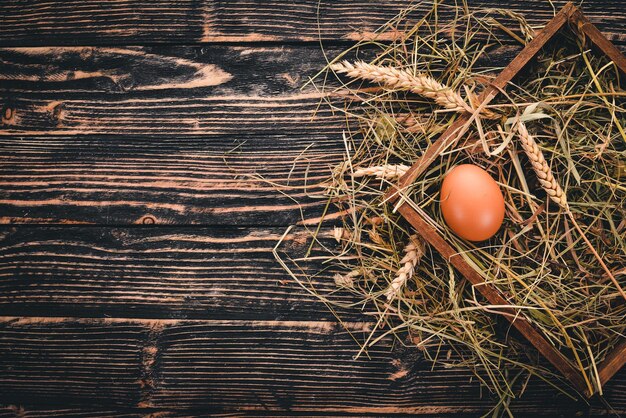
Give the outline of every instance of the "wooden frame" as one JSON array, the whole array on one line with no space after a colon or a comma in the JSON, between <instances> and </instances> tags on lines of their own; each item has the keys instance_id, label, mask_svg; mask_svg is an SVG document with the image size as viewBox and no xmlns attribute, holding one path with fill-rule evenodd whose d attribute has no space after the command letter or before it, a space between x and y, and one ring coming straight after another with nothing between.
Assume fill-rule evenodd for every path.
<instances>
[{"instance_id":1,"label":"wooden frame","mask_svg":"<svg viewBox=\"0 0 626 418\"><path fill-rule=\"evenodd\" d=\"M511 62L483 92L479 99L480 106L473 114L464 113L432 144L399 181L397 185L390 188L386 196L388 201L395 204L398 211L416 230L428 242L477 288L491 304L505 306L510 305L497 289L486 284L484 280L442 236L402 197L402 192L415 181L446 148L454 146L467 130L481 108L487 105L512 79L566 23L570 23L579 34L588 38L626 74L626 57L592 24L584 16L581 11L570 2L565 5L544 28ZM503 314L520 333L557 369L565 376L576 389L588 397L594 395L588 389L580 373L568 358L548 341L535 327L520 315L514 307L502 310ZM626 362L626 341L622 341L599 366L600 381L603 386Z\"/></svg>"}]
</instances>

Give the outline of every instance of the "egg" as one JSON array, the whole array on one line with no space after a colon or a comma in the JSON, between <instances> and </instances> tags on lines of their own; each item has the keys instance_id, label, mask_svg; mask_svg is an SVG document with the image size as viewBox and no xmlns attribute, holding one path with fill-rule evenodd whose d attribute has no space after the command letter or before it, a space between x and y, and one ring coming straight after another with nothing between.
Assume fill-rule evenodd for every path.
<instances>
[{"instance_id":1,"label":"egg","mask_svg":"<svg viewBox=\"0 0 626 418\"><path fill-rule=\"evenodd\" d=\"M497 183L484 169L472 164L463 164L455 167L446 174L441 186L440 195L440 207L446 224L460 237L470 241L483 241L493 236L499 229L503 222L505 209L503 195Z\"/></svg>"}]
</instances>

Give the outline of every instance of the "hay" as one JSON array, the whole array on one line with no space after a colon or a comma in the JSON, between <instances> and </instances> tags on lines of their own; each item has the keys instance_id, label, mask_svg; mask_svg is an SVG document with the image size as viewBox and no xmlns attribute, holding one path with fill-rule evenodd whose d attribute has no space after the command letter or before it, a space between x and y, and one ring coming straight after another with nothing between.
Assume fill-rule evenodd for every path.
<instances>
[{"instance_id":1,"label":"hay","mask_svg":"<svg viewBox=\"0 0 626 418\"><path fill-rule=\"evenodd\" d=\"M574 36L561 35L485 111L481 110L457 147L447 150L404 192L410 202L464 258L555 346L568 355L579 370L591 392L603 393L597 366L626 333L626 307L620 294L626 285L626 143L625 92L619 88L621 74L606 58L598 57ZM330 98L325 104L347 115L345 161L334 168L332 177L324 183L327 201L346 213L340 232L334 231L340 249L326 247L319 236L320 223L311 236L326 253L324 257L338 272L334 277L340 290L325 292L288 270L301 285L329 306L367 306L366 312L386 331L375 337L375 330L361 345L360 355L383 337L393 335L400 343L419 347L432 362L451 362L439 356L442 349L457 353L455 366L469 366L497 398L495 413L508 413L510 400L521 395L530 376L542 379L574 398L573 389L544 363L536 361L526 341L503 330L500 306L492 306L435 251L427 247L419 254L419 263L404 257L416 248L411 227L383 200L385 191L455 119L457 112L476 110L475 97L501 68L490 67L491 57L496 61L499 51L530 40L536 31L518 14L505 10L471 10L465 5L434 4L431 10L419 16L412 7L380 29L398 34L391 43L362 42L339 56L310 82ZM474 163L486 169L499 182L506 201L505 224L494 238L482 243L465 242L448 229L439 211L438 192L442 178L455 164ZM376 50L375 57L358 68L386 69L388 74L401 74L406 83L371 78L376 86L332 72L352 68L348 57ZM531 131L543 165L561 192L545 193L545 179L537 176L514 127L521 125ZM436 94L413 94L407 84L416 77L436 81ZM345 304L339 295L348 292L356 297L360 304ZM567 196L567 205L558 205L550 200ZM337 104L337 96L348 98L343 108ZM276 258L287 268L279 253L275 249ZM334 76L340 85L327 82Z\"/></svg>"}]
</instances>

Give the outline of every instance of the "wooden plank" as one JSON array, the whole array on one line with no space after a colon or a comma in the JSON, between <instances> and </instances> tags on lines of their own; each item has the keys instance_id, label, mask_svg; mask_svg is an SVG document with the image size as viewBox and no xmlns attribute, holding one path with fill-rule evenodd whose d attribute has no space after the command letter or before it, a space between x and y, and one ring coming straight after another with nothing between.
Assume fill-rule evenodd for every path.
<instances>
[{"instance_id":1,"label":"wooden plank","mask_svg":"<svg viewBox=\"0 0 626 418\"><path fill-rule=\"evenodd\" d=\"M207 137L223 135L235 136L243 132L251 134L317 134L322 131L339 136L343 128L341 116L333 113L326 107L318 107L322 95L315 93L298 93L298 94L268 97L254 96L219 96L188 98L173 97L165 98L130 98L126 100L110 97L67 98L58 101L53 94L46 97L14 97L3 103L4 115L8 115L0 131L0 136L25 136L42 135L55 136L78 135L147 135L158 137L201 135Z\"/></svg>"},{"instance_id":2,"label":"wooden plank","mask_svg":"<svg viewBox=\"0 0 626 418\"><path fill-rule=\"evenodd\" d=\"M27 407L11 405L5 406L0 405L0 418L48 418L52 417L69 418L155 418L160 417L175 418L193 418L210 414L211 417L220 418L261 417L268 416L269 413L257 410L235 411L214 410L209 408L181 409L129 408L104 406L99 408L84 406L86 407ZM344 411L319 413L312 411L305 416L319 416L327 418L362 417L380 417L380 414L370 413L349 413ZM479 415L463 413L450 413L442 414L418 414L423 418L458 418L479 417ZM294 417L294 412L276 411L271 411L271 417ZM416 415L399 414L385 414L386 416L401 417L410 417ZM550 414L539 412L535 416L550 416Z\"/></svg>"},{"instance_id":3,"label":"wooden plank","mask_svg":"<svg viewBox=\"0 0 626 418\"><path fill-rule=\"evenodd\" d=\"M52 407L26 407L19 405L0 405L0 418L48 418L52 417L69 418L146 418L146 411L138 409L106 406L98 408L96 407L64 406ZM159 411L159 417L172 417L177 415L172 411ZM184 416L182 414L177 416Z\"/></svg>"},{"instance_id":4,"label":"wooden plank","mask_svg":"<svg viewBox=\"0 0 626 418\"><path fill-rule=\"evenodd\" d=\"M272 42L299 41L316 42L320 39L330 41L349 41L372 38L373 32L407 6L406 1L396 0L375 3L353 0L320 3L316 0L252 2L241 0L222 2L211 0L173 0L154 2L146 0L121 0L104 4L95 0L55 0L43 2L34 0L5 0L0 5L0 43L4 45L85 45L159 43L238 42ZM612 38L623 40L625 11L620 0L597 0L585 2L585 10ZM542 23L552 17L553 11L563 5L565 1L554 1L554 6L542 0L529 0L522 2L510 2L505 5L517 12L527 13L532 24ZM502 7L502 2L495 0L480 0L472 3L478 7ZM421 13L431 6L426 4L417 7Z\"/></svg>"},{"instance_id":5,"label":"wooden plank","mask_svg":"<svg viewBox=\"0 0 626 418\"><path fill-rule=\"evenodd\" d=\"M626 340L622 340L622 342L616 346L598 367L598 373L600 381L603 386L624 367L626 352Z\"/></svg>"},{"instance_id":6,"label":"wooden plank","mask_svg":"<svg viewBox=\"0 0 626 418\"><path fill-rule=\"evenodd\" d=\"M118 137L57 137L0 138L0 223L86 223L105 225L155 224L248 225L283 226L318 217L323 213L324 206L322 182L329 177L331 168L343 159L344 147L335 135L241 135L231 137L151 138Z\"/></svg>"},{"instance_id":7,"label":"wooden plank","mask_svg":"<svg viewBox=\"0 0 626 418\"><path fill-rule=\"evenodd\" d=\"M142 361L145 355L143 350L150 333L149 327L131 323L121 323L115 328L99 321L86 322L64 321L42 318L35 320L31 318L3 318L0 323L0 402L15 404L43 403L72 405L77 401L89 399L94 404L137 404L141 399Z\"/></svg>"},{"instance_id":8,"label":"wooden plank","mask_svg":"<svg viewBox=\"0 0 626 418\"><path fill-rule=\"evenodd\" d=\"M134 93L153 98L180 96L180 92L195 90L197 95L209 96L246 94L250 96L264 97L298 93L302 84L324 66L325 60L320 45L299 45L257 46L237 45L177 46L161 45L157 46L73 47L34 47L0 48L0 87L4 92L3 97L15 92L31 93L54 92L71 97L82 97L81 92L96 95L109 94L119 98ZM330 46L325 49L328 54L337 56L344 48ZM305 92L314 92L312 87Z\"/></svg>"},{"instance_id":9,"label":"wooden plank","mask_svg":"<svg viewBox=\"0 0 626 418\"><path fill-rule=\"evenodd\" d=\"M0 315L107 316L128 316L149 318L260 319L334 319L333 315L322 303L299 287L276 262L271 251L284 233L284 228L244 228L228 227L160 228L146 227L124 228L94 227L22 227L0 227ZM310 274L318 274L311 283L321 292L337 291L332 276L337 270L330 269L319 261L298 263ZM302 229L295 229L284 240L281 250L289 257L302 257L309 247L309 234ZM358 309L338 309L344 319L362 318ZM323 229L319 237L332 246L331 229ZM334 296L337 301L356 302L349 294L342 292Z\"/></svg>"},{"instance_id":10,"label":"wooden plank","mask_svg":"<svg viewBox=\"0 0 626 418\"><path fill-rule=\"evenodd\" d=\"M474 414L487 412L492 401L487 396L481 397L477 382L468 370L438 366L431 370L418 349L393 348L391 339L385 339L370 352L371 359L351 360L357 347L347 332L331 322L219 321L39 318L1 317L0 322L0 402L25 408L76 407L80 405L173 410L238 411L270 414L274 411L295 413L412 414ZM525 398L515 401L513 409L521 413L535 411L545 414L584 414L587 408L557 395L544 384L531 379ZM351 332L359 336L372 325L367 323L347 323ZM624 396L619 394L613 401L618 411L624 406Z\"/></svg>"},{"instance_id":11,"label":"wooden plank","mask_svg":"<svg viewBox=\"0 0 626 418\"><path fill-rule=\"evenodd\" d=\"M616 46L600 31L596 25L592 24L579 8L571 14L570 21L574 30L580 30L580 34L584 38L589 39L592 43L598 47L600 51L613 61L618 68L624 73L626 73L626 58Z\"/></svg>"},{"instance_id":12,"label":"wooden plank","mask_svg":"<svg viewBox=\"0 0 626 418\"><path fill-rule=\"evenodd\" d=\"M4 49L0 50L0 83L1 135L84 135L88 134L169 136L194 135L210 136L261 133L340 133L345 124L340 114L333 114L327 106L318 107L323 95L311 87L301 91L302 81L323 67L324 59L319 47L301 47L248 48L240 47L195 48L189 47L99 48L36 48Z\"/></svg>"}]
</instances>

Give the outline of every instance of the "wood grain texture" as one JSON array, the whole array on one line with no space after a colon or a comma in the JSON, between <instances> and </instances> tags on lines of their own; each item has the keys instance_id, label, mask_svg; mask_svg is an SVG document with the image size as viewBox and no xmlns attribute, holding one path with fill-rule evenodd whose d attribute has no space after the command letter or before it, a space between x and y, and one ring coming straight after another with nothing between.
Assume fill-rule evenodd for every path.
<instances>
[{"instance_id":1,"label":"wood grain texture","mask_svg":"<svg viewBox=\"0 0 626 418\"><path fill-rule=\"evenodd\" d=\"M408 5L404 0L389 0L381 3L355 0L329 1L306 0L295 2L282 0L268 1L169 0L160 2L120 0L103 3L93 0L58 0L42 2L34 0L5 0L0 5L0 43L9 46L38 45L89 45L155 43L243 42L328 41L349 41L372 38L374 31ZM612 39L623 40L625 11L620 0L585 1L585 11ZM520 12L533 11L530 19L533 24L540 24L552 17L554 10L550 4L541 0L508 3L507 7ZM502 7L502 1L482 0L473 2L482 7ZM560 8L566 1L554 1L554 9ZM428 6L420 6L417 10L424 11Z\"/></svg>"},{"instance_id":2,"label":"wood grain texture","mask_svg":"<svg viewBox=\"0 0 626 418\"><path fill-rule=\"evenodd\" d=\"M329 177L331 167L343 159L343 144L333 135L277 135L259 136L242 134L233 137L191 138L78 137L50 138L41 137L17 138L0 138L0 223L82 223L106 225L130 225L135 224L264 225L283 226L318 217L322 214L324 206L322 182Z\"/></svg>"},{"instance_id":3,"label":"wood grain texture","mask_svg":"<svg viewBox=\"0 0 626 418\"><path fill-rule=\"evenodd\" d=\"M301 91L303 81L323 67L324 59L319 47L287 47L251 48L234 46L217 48L185 47L90 48L36 48L4 49L0 51L0 81L1 135L43 135L84 134L169 136L176 135L238 135L242 133L340 133L344 125L341 115L333 115L327 106L318 106L324 96L311 87Z\"/></svg>"},{"instance_id":4,"label":"wood grain texture","mask_svg":"<svg viewBox=\"0 0 626 418\"><path fill-rule=\"evenodd\" d=\"M50 407L30 407L26 408L20 405L0 405L0 418L38 418L42 417L81 418L106 418L110 417L123 418L141 418L147 415L145 410L141 411L136 409L128 408L103 407L99 408L95 407ZM162 415L157 416L174 416L171 410L169 414L165 411L162 411Z\"/></svg>"},{"instance_id":5,"label":"wood grain texture","mask_svg":"<svg viewBox=\"0 0 626 418\"><path fill-rule=\"evenodd\" d=\"M352 360L356 346L347 332L333 322L218 321L36 318L1 317L0 325L0 402L29 407L45 405L65 408L82 404L182 410L196 408L214 411L298 412L376 414L404 413L411 414L480 413L488 411L489 399L481 396L478 386L468 371L438 367L432 370L417 349L393 348L391 340L384 340L370 352L371 359ZM569 416L588 409L585 405L567 401L539 382L532 381L525 397L519 400L515 409L520 413L535 409L540 404L542 414ZM358 322L346 324L353 334L360 335L372 324ZM619 407L621 400L619 393L614 402ZM625 384L618 378L613 384Z\"/></svg>"},{"instance_id":6,"label":"wood grain texture","mask_svg":"<svg viewBox=\"0 0 626 418\"><path fill-rule=\"evenodd\" d=\"M0 315L28 315L169 318L300 320L305 319L334 319L328 309L289 278L275 260L271 251L284 232L284 228L239 228L235 227L191 228L164 228L142 227L129 228L85 227L25 227L0 228ZM281 248L286 257L302 257L310 244L308 234L302 229L295 229L285 239ZM335 270L329 269L319 262L300 263L310 275L322 271L312 282L321 293L336 290L332 277ZM338 311L347 319L361 317L358 309ZM332 230L324 229L320 234L326 245L334 245L330 240ZM337 294L336 301L357 302L347 294Z\"/></svg>"},{"instance_id":7,"label":"wood grain texture","mask_svg":"<svg viewBox=\"0 0 626 418\"><path fill-rule=\"evenodd\" d=\"M146 96L155 97L177 96L173 90L188 91L194 90L207 96L248 93L248 95L267 96L283 93L296 94L304 82L324 65L325 60L320 46L300 45L285 45L257 47L244 45L177 46L161 45L153 46L77 47L34 47L0 48L0 88L7 92L57 92L73 97L80 93L103 94L142 93ZM341 51L338 47L329 47L325 50L333 56Z\"/></svg>"},{"instance_id":8,"label":"wood grain texture","mask_svg":"<svg viewBox=\"0 0 626 418\"><path fill-rule=\"evenodd\" d=\"M44 418L52 417L71 418L75 417L84 418L158 418L164 417L171 418L189 418L208 415L218 418L259 417L271 415L273 417L285 417L300 416L333 418L356 417L380 417L382 414L370 413L353 413L342 411L336 413L308 411L304 414L297 414L293 412L275 410L268 412L252 410L227 411L223 410L219 411L206 408L176 409L146 408L103 407L99 408L86 406L66 407L27 407L11 405L5 406L0 405L0 418ZM419 414L420 418L427 418L480 417L480 414L468 413L449 413L429 413ZM410 418L416 415L399 413L392 416ZM537 416L550 416L540 412Z\"/></svg>"}]
</instances>

